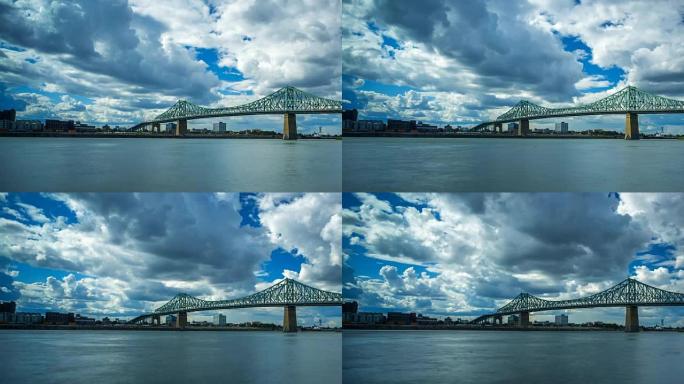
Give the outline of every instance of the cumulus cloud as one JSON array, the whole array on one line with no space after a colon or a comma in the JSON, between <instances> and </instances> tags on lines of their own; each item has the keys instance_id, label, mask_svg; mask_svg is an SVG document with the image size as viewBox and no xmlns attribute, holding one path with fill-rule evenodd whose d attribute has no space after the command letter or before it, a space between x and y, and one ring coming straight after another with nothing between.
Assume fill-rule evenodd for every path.
<instances>
[{"instance_id":1,"label":"cumulus cloud","mask_svg":"<svg viewBox=\"0 0 684 384\"><path fill-rule=\"evenodd\" d=\"M644 282L665 289L684 292L682 263L676 252L657 252L652 248L665 244L679 250L682 239L678 214L684 205L682 194L400 194L390 201L371 194L355 194L358 205L345 207L343 233L353 247L346 250L346 263L351 265L361 255L377 260L375 270L359 272L345 266L344 295L357 300L367 307L418 311L442 315L472 315L495 309L523 291L551 299L575 298L602 291L631 275Z\"/></svg>"},{"instance_id":2,"label":"cumulus cloud","mask_svg":"<svg viewBox=\"0 0 684 384\"><path fill-rule=\"evenodd\" d=\"M316 287L339 291L341 221L339 196L331 194L289 196L285 199L267 194L246 198L257 200L258 210L253 218L262 225L244 225L242 211L246 203L236 194L117 194L95 193L46 195L49 205L24 202L20 196L6 195L0 215L0 254L8 260L0 265L0 284L8 290L3 296L16 298L20 307L31 309L52 308L101 315L112 314L130 316L154 309L180 291L210 300L240 297L270 286L272 282L262 280L259 273L266 262L270 262L273 248L295 250L305 261L294 271L283 270L277 280L291 273L303 282ZM39 282L16 277L10 262L58 271L65 276L52 274ZM320 312L312 311L311 316L321 316Z\"/></svg>"}]
</instances>

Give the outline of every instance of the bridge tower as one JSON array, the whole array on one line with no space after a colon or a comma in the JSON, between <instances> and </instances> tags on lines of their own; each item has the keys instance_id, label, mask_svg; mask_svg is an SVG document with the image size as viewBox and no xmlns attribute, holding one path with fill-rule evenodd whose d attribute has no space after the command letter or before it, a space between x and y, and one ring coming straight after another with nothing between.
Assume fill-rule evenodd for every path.
<instances>
[{"instance_id":1,"label":"bridge tower","mask_svg":"<svg viewBox=\"0 0 684 384\"><path fill-rule=\"evenodd\" d=\"M187 325L187 312L178 312L177 317L176 324L176 328L185 328Z\"/></svg>"},{"instance_id":2,"label":"bridge tower","mask_svg":"<svg viewBox=\"0 0 684 384\"><path fill-rule=\"evenodd\" d=\"M293 305L289 305L284 307L283 332L297 332L296 308L297 307Z\"/></svg>"},{"instance_id":3,"label":"bridge tower","mask_svg":"<svg viewBox=\"0 0 684 384\"><path fill-rule=\"evenodd\" d=\"M625 332L638 332L640 331L638 315L638 307L634 305L630 305L626 307L625 326Z\"/></svg>"},{"instance_id":4,"label":"bridge tower","mask_svg":"<svg viewBox=\"0 0 684 384\"><path fill-rule=\"evenodd\" d=\"M520 119L518 125L518 136L527 136L529 132L529 119Z\"/></svg>"},{"instance_id":5,"label":"bridge tower","mask_svg":"<svg viewBox=\"0 0 684 384\"><path fill-rule=\"evenodd\" d=\"M626 114L625 127L625 140L638 140L640 135L639 133L638 114L636 113L629 112Z\"/></svg>"},{"instance_id":6,"label":"bridge tower","mask_svg":"<svg viewBox=\"0 0 684 384\"><path fill-rule=\"evenodd\" d=\"M187 119L181 119L177 121L176 125L176 129L175 136L182 136L186 134L187 132Z\"/></svg>"},{"instance_id":7,"label":"bridge tower","mask_svg":"<svg viewBox=\"0 0 684 384\"><path fill-rule=\"evenodd\" d=\"M297 140L297 134L296 113L287 113L284 115L283 138L285 140Z\"/></svg>"},{"instance_id":8,"label":"bridge tower","mask_svg":"<svg viewBox=\"0 0 684 384\"><path fill-rule=\"evenodd\" d=\"M519 323L520 327L528 327L529 325L529 311L524 311L519 313Z\"/></svg>"}]
</instances>

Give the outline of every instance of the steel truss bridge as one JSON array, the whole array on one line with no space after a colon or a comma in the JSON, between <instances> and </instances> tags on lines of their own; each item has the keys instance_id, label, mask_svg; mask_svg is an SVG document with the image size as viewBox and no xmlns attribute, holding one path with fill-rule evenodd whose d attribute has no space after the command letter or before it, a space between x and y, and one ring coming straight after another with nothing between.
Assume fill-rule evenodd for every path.
<instances>
[{"instance_id":1,"label":"steel truss bridge","mask_svg":"<svg viewBox=\"0 0 684 384\"><path fill-rule=\"evenodd\" d=\"M551 108L540 106L525 100L521 101L507 112L499 116L493 121L482 123L474 127L473 130L480 131L492 126L494 132L502 133L502 123L518 122L517 136L526 136L529 132L529 120L571 116L617 114L626 114L625 139L639 139L638 114L651 114L684 113L684 102L648 93L633 86L628 86L613 94L588 104L561 108Z\"/></svg>"},{"instance_id":2,"label":"steel truss bridge","mask_svg":"<svg viewBox=\"0 0 684 384\"><path fill-rule=\"evenodd\" d=\"M197 105L185 100L179 100L170 108L150 121L142 122L132 127L130 131L138 131L148 127L152 131L161 132L161 123L176 122L175 136L183 136L187 131L187 121L197 119L251 115L269 115L280 114L284 115L284 123L283 138L287 140L297 140L296 114L342 114L342 102L319 97L290 86L287 86L261 99L245 104L231 107L215 108L210 108Z\"/></svg>"},{"instance_id":3,"label":"steel truss bridge","mask_svg":"<svg viewBox=\"0 0 684 384\"><path fill-rule=\"evenodd\" d=\"M153 312L141 315L129 321L132 325L146 323L148 319L152 319L152 324L160 324L161 316L173 314L177 315L176 327L182 328L187 325L187 313L200 311L221 310L260 307L284 307L284 313L283 332L297 332L296 311L296 306L342 306L342 293L330 292L311 287L292 279L287 278L262 291L240 298L227 300L209 301L194 297L184 293L180 293Z\"/></svg>"},{"instance_id":4,"label":"steel truss bridge","mask_svg":"<svg viewBox=\"0 0 684 384\"><path fill-rule=\"evenodd\" d=\"M631 278L629 278L614 286L601 292L582 298L567 300L546 300L526 293L522 293L492 314L481 315L471 323L482 324L491 321L502 323L502 317L506 315L519 315L519 325L524 327L529 326L529 313L543 311L601 307L626 307L625 330L629 332L639 332L638 311L638 306L684 306L684 293L671 292L648 285Z\"/></svg>"}]
</instances>

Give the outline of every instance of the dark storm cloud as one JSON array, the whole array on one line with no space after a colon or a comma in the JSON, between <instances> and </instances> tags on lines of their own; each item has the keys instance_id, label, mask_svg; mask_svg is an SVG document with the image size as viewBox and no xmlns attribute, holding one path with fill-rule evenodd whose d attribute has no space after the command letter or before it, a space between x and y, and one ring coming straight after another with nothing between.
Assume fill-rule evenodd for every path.
<instances>
[{"instance_id":1,"label":"dark storm cloud","mask_svg":"<svg viewBox=\"0 0 684 384\"><path fill-rule=\"evenodd\" d=\"M206 71L205 64L196 61L184 48L170 46L165 51L160 42L160 35L165 29L164 25L151 18L134 14L126 1L81 1L70 2L50 2L34 8L20 8L15 4L0 4L0 38L12 44L34 49L42 53L63 55L63 61L83 71L112 77L126 83L144 88L148 91L164 92L205 102L217 99L210 92L211 88L220 85L216 76Z\"/></svg>"}]
</instances>

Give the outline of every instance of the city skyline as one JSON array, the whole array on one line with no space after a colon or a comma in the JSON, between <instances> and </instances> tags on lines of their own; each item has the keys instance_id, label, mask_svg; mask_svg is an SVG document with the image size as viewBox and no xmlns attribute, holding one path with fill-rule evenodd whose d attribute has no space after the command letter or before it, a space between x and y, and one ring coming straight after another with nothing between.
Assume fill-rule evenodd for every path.
<instances>
[{"instance_id":1,"label":"city skyline","mask_svg":"<svg viewBox=\"0 0 684 384\"><path fill-rule=\"evenodd\" d=\"M679 79L682 75L681 40L677 37L684 33L681 15L684 11L682 2L664 1L656 8L648 1L618 2L531 0L527 2L484 1L463 3L438 0L418 3L377 0L355 0L344 3L342 21L343 49L343 97L345 108L358 108L363 119L397 118L446 125L472 125L491 120L523 100L550 107L584 104L612 94L628 85L634 85L649 92L684 100ZM624 130L624 119L619 116L583 116L564 120L577 129L593 129ZM655 132L662 128L667 133L683 133L684 125L678 116L652 115L642 117L643 132ZM533 128L553 128L558 118L532 122Z\"/></svg>"},{"instance_id":2,"label":"city skyline","mask_svg":"<svg viewBox=\"0 0 684 384\"><path fill-rule=\"evenodd\" d=\"M550 300L579 298L602 291L629 277L656 287L684 293L684 256L680 253L684 239L679 231L684 203L684 194L619 194L615 193L559 194L428 194L343 194L343 247L345 256L343 297L348 300L357 300L361 309L368 312L400 311L421 313L428 316L473 318L493 311L507 303L520 293L525 292ZM601 321L621 324L624 320L624 310L620 308L595 308L578 310L533 313L534 320L553 321L555 315L566 313L574 323ZM682 327L681 310L673 307L642 307L640 315L642 324L652 326L664 319L666 325Z\"/></svg>"},{"instance_id":3,"label":"city skyline","mask_svg":"<svg viewBox=\"0 0 684 384\"><path fill-rule=\"evenodd\" d=\"M42 119L53 118L99 125L132 125L155 116L172 106L179 98L210 107L234 106L258 99L290 84L325 97L339 100L341 92L340 33L340 3L330 0L325 8L314 7L309 0L298 0L284 5L276 2L175 0L161 4L150 0L110 1L79 1L68 3L56 3L43 0L33 0L11 4L1 4L0 51L1 82L0 101L4 108L16 108L19 119ZM277 116L224 118L231 130L257 129L282 131L282 121ZM311 132L321 127L327 133L339 133L340 118L334 115L302 116L299 122L302 132ZM190 128L209 128L220 119L205 119L190 124Z\"/></svg>"},{"instance_id":4,"label":"city skyline","mask_svg":"<svg viewBox=\"0 0 684 384\"><path fill-rule=\"evenodd\" d=\"M340 292L341 237L340 196L335 194L173 194L10 194L1 195L0 232L6 240L1 246L0 271L0 301L17 301L17 309L25 312L66 311L89 316L131 318L154 310L181 292L210 300L237 298L262 290L286 277L323 289ZM259 321L281 324L283 308L254 308L221 312L233 323ZM301 324L312 325L319 320L325 325L340 326L339 308L300 308L298 315ZM215 312L190 313L190 320L211 320Z\"/></svg>"}]
</instances>

